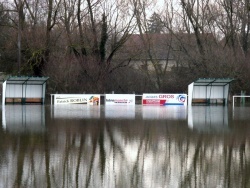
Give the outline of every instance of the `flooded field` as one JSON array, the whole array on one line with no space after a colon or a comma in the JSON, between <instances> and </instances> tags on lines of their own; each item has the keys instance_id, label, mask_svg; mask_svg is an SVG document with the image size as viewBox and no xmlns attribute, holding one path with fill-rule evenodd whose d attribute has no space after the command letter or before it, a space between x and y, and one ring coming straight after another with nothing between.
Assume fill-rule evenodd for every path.
<instances>
[{"instance_id":1,"label":"flooded field","mask_svg":"<svg viewBox=\"0 0 250 188\"><path fill-rule=\"evenodd\" d=\"M53 106L47 105L7 105L2 108L2 125L0 131L0 188L15 187L97 187L117 188L140 187L144 188L207 187L250 187L250 107L214 106L194 106L190 107L178 106L116 106L58 105Z\"/></svg>"}]
</instances>

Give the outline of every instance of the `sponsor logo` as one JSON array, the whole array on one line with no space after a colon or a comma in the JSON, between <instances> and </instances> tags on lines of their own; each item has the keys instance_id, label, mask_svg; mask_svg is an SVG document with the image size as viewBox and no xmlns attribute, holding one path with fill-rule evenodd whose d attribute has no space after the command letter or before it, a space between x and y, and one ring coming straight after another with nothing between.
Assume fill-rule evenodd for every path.
<instances>
[{"instance_id":1,"label":"sponsor logo","mask_svg":"<svg viewBox=\"0 0 250 188\"><path fill-rule=\"evenodd\" d=\"M184 103L186 100L186 96L184 95L178 95L177 98L178 101Z\"/></svg>"},{"instance_id":2,"label":"sponsor logo","mask_svg":"<svg viewBox=\"0 0 250 188\"><path fill-rule=\"evenodd\" d=\"M145 96L145 98L158 98L158 96L156 95L152 95L148 96Z\"/></svg>"},{"instance_id":3,"label":"sponsor logo","mask_svg":"<svg viewBox=\"0 0 250 188\"><path fill-rule=\"evenodd\" d=\"M168 95L170 94L167 95L165 94L161 94L160 96L159 94L159 98L164 98L173 99L174 97L174 95L172 94Z\"/></svg>"},{"instance_id":4,"label":"sponsor logo","mask_svg":"<svg viewBox=\"0 0 250 188\"><path fill-rule=\"evenodd\" d=\"M106 99L106 102L121 103L132 103L133 101L134 100L124 99Z\"/></svg>"},{"instance_id":5,"label":"sponsor logo","mask_svg":"<svg viewBox=\"0 0 250 188\"><path fill-rule=\"evenodd\" d=\"M97 104L98 106L99 102L99 97L95 96L91 96L89 99L89 103L92 104Z\"/></svg>"},{"instance_id":6,"label":"sponsor logo","mask_svg":"<svg viewBox=\"0 0 250 188\"><path fill-rule=\"evenodd\" d=\"M87 103L87 99L85 98L69 98L59 99L61 98L57 99L59 98L56 99L57 103Z\"/></svg>"}]
</instances>

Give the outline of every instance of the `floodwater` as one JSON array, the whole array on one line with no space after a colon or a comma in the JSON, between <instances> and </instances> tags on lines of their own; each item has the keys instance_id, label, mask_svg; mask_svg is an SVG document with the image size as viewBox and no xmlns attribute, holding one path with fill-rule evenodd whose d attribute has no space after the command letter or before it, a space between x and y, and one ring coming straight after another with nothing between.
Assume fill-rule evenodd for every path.
<instances>
[{"instance_id":1,"label":"floodwater","mask_svg":"<svg viewBox=\"0 0 250 188\"><path fill-rule=\"evenodd\" d=\"M173 188L177 187L218 188L246 188L250 186L250 107L214 106L194 106L190 107L176 106L106 106L62 105L53 106L47 105L7 105L2 107L2 126L0 130L0 188L19 187L53 187L67 188L71 187L112 188Z\"/></svg>"}]
</instances>

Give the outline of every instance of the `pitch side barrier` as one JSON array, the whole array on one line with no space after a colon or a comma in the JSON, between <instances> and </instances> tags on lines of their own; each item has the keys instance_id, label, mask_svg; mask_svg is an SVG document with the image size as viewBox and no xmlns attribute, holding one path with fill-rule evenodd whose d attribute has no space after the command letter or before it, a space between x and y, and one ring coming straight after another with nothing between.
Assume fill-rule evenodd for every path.
<instances>
[{"instance_id":1,"label":"pitch side barrier","mask_svg":"<svg viewBox=\"0 0 250 188\"><path fill-rule=\"evenodd\" d=\"M129 94L51 94L51 105L56 104L54 105L69 104L77 104L98 105L102 104L107 105L133 105L137 104L148 105L162 106L171 105L181 105L186 106L187 104L187 94L176 94L156 93L145 93L141 95Z\"/></svg>"}]
</instances>

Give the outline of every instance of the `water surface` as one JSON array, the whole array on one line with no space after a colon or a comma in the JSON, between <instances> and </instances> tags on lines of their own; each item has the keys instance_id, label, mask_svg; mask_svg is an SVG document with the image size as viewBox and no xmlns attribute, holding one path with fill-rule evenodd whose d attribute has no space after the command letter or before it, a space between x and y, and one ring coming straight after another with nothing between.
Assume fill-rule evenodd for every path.
<instances>
[{"instance_id":1,"label":"water surface","mask_svg":"<svg viewBox=\"0 0 250 188\"><path fill-rule=\"evenodd\" d=\"M2 126L0 130L0 187L105 187L109 188L116 187L122 188L135 187L151 188L171 187L250 187L250 152L249 144L250 122L250 107L196 106L191 107L171 106L160 107L152 106L95 106L73 105L44 106L38 105L6 105L2 110Z\"/></svg>"}]
</instances>

